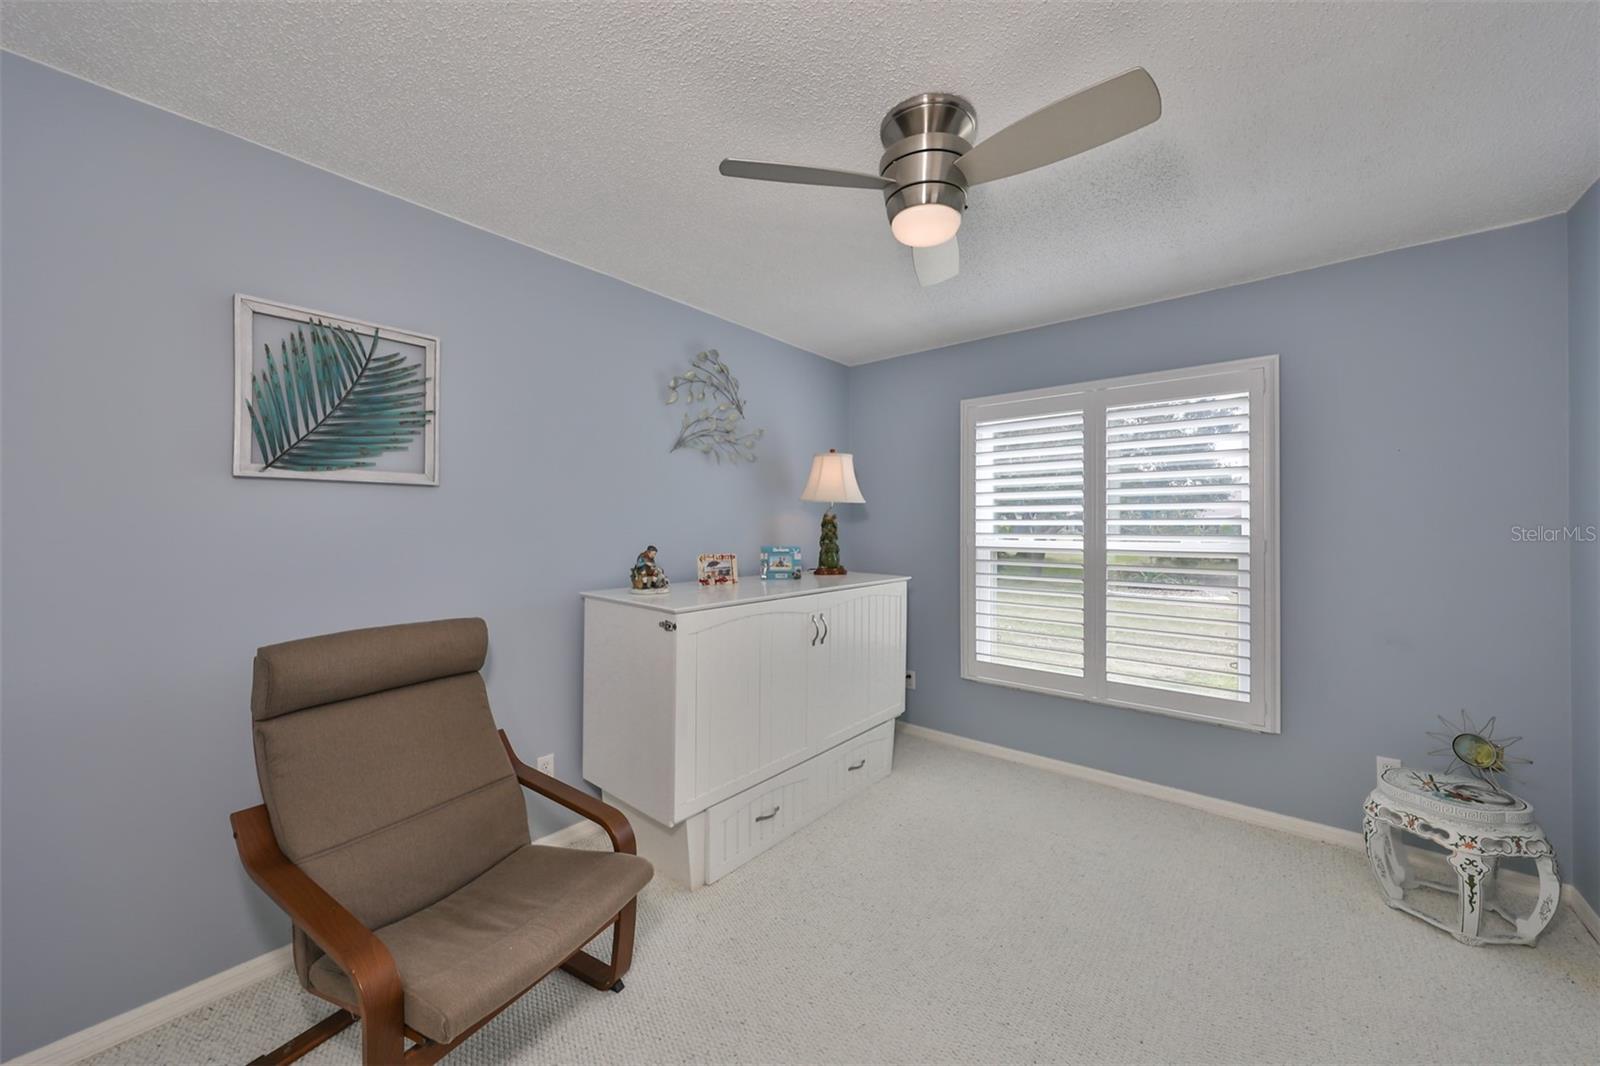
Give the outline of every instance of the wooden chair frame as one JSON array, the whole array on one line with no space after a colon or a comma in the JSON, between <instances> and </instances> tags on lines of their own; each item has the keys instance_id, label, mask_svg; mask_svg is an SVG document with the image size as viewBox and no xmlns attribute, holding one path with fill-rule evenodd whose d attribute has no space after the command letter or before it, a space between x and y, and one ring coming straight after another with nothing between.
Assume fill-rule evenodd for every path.
<instances>
[{"instance_id":1,"label":"wooden chair frame","mask_svg":"<svg viewBox=\"0 0 1600 1066\"><path fill-rule=\"evenodd\" d=\"M336 1003L340 1009L272 1051L253 1060L252 1066L292 1063L357 1021L362 1020L362 1056L367 1066L436 1063L547 976L550 970L446 1045L435 1042L404 1026L403 986L390 950L377 936L282 853L264 805L259 805L230 815L240 859L252 880L350 977L356 992L356 1012ZM520 785L603 826L616 853L636 854L633 829L621 811L520 761L502 729L499 734ZM623 990L622 977L631 965L637 902L636 898L596 929L585 945L609 926L614 928L611 961L605 964L580 949L558 966L597 989Z\"/></svg>"}]
</instances>

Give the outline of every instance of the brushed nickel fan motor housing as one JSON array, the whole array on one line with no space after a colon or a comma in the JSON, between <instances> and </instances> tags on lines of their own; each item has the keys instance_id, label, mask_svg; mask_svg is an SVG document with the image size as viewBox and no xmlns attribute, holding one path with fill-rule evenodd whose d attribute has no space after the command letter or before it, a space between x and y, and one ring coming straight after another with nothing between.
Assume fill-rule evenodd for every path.
<instances>
[{"instance_id":1,"label":"brushed nickel fan motor housing","mask_svg":"<svg viewBox=\"0 0 1600 1066\"><path fill-rule=\"evenodd\" d=\"M940 204L965 212L967 180L955 164L971 148L977 132L976 110L968 100L954 94L926 93L910 97L890 110L880 126L880 138L885 148L879 164L879 174L893 184L886 189L886 210L890 222L905 208L921 204Z\"/></svg>"}]
</instances>

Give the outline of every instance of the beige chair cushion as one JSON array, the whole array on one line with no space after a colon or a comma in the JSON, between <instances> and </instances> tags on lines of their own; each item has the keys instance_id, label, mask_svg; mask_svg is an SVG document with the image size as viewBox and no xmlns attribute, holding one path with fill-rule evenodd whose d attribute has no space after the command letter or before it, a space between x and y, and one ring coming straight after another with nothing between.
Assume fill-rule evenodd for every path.
<instances>
[{"instance_id":1,"label":"beige chair cushion","mask_svg":"<svg viewBox=\"0 0 1600 1066\"><path fill-rule=\"evenodd\" d=\"M650 881L652 866L634 855L529 845L517 850L470 883L431 906L376 931L394 956L404 990L405 1024L440 1044L449 1042L512 999L583 946ZM353 984L330 958L324 955L309 967L310 987L339 1003L355 1008Z\"/></svg>"},{"instance_id":2,"label":"beige chair cushion","mask_svg":"<svg viewBox=\"0 0 1600 1066\"><path fill-rule=\"evenodd\" d=\"M522 792L495 727L478 667L483 662L484 630L481 620L469 619L343 633L264 648L258 652L254 736L261 791L280 847L288 857L370 928L387 925L442 899L530 841ZM336 665L347 658L351 677L339 679ZM336 701L303 707L304 700L329 697ZM424 675L463 668L468 671L434 678Z\"/></svg>"},{"instance_id":3,"label":"beige chair cushion","mask_svg":"<svg viewBox=\"0 0 1600 1066\"><path fill-rule=\"evenodd\" d=\"M487 624L480 618L463 618L368 628L296 640L259 648L255 659L251 706L253 718L263 720L306 708L328 704L438 678L476 672L482 668L487 654Z\"/></svg>"}]
</instances>

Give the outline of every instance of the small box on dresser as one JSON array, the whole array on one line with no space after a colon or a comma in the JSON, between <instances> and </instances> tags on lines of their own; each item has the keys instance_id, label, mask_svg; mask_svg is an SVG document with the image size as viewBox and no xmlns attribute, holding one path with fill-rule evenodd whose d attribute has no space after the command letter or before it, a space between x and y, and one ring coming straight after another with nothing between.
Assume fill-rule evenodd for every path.
<instances>
[{"instance_id":1,"label":"small box on dresser","mask_svg":"<svg viewBox=\"0 0 1600 1066\"><path fill-rule=\"evenodd\" d=\"M641 597L624 588L585 593L583 776L631 817L641 852L664 874L691 887L701 887L753 858L891 770L894 719L904 711L907 577L856 573L846 576L671 589L666 596Z\"/></svg>"}]
</instances>

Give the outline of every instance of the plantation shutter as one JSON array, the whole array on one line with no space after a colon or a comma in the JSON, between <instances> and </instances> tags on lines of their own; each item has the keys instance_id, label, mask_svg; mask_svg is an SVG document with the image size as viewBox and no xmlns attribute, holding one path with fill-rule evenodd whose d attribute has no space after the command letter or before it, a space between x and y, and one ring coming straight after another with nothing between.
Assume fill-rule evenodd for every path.
<instances>
[{"instance_id":1,"label":"plantation shutter","mask_svg":"<svg viewBox=\"0 0 1600 1066\"><path fill-rule=\"evenodd\" d=\"M1276 359L1268 358L963 402L963 677L1262 731L1278 731L1276 503Z\"/></svg>"},{"instance_id":2,"label":"plantation shutter","mask_svg":"<svg viewBox=\"0 0 1600 1066\"><path fill-rule=\"evenodd\" d=\"M986 662L1080 677L1084 670L1084 412L1062 411L1039 417L979 422L975 428L975 519L974 568L977 656Z\"/></svg>"},{"instance_id":3,"label":"plantation shutter","mask_svg":"<svg viewBox=\"0 0 1600 1066\"><path fill-rule=\"evenodd\" d=\"M1250 677L1250 406L1248 393L1235 393L1110 407L1105 414L1106 674L1107 682L1235 700L1248 700Z\"/></svg>"}]
</instances>

